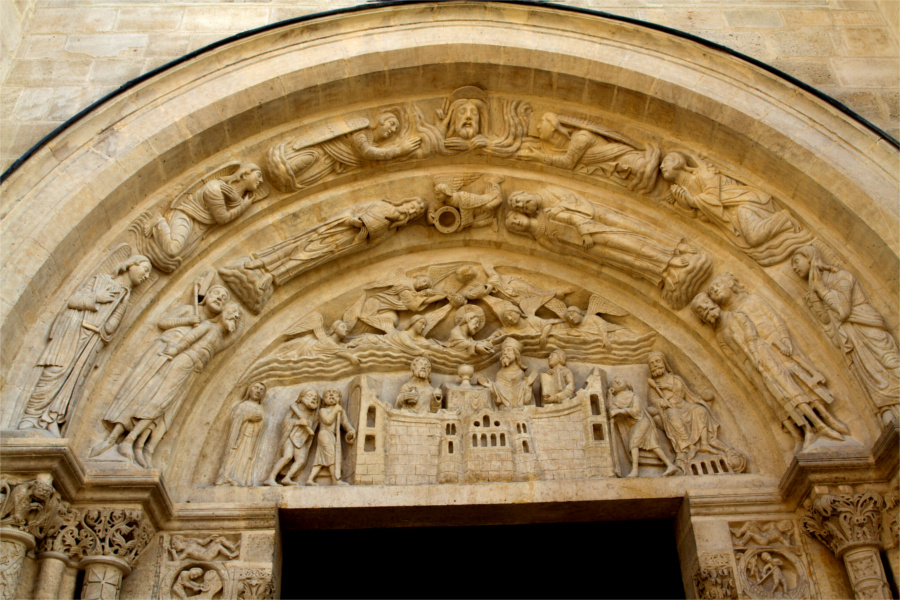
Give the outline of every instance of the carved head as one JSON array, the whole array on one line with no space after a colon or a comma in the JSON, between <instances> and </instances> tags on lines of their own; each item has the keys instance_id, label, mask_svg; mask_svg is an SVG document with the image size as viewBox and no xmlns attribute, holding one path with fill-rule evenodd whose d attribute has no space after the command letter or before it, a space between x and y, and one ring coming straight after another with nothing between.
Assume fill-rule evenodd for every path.
<instances>
[{"instance_id":1,"label":"carved head","mask_svg":"<svg viewBox=\"0 0 900 600\"><path fill-rule=\"evenodd\" d=\"M612 381L609 388L611 393L615 395L620 393L626 390L632 390L633 388L631 384L625 380L620 376L616 376Z\"/></svg>"},{"instance_id":2,"label":"carved head","mask_svg":"<svg viewBox=\"0 0 900 600\"><path fill-rule=\"evenodd\" d=\"M171 539L171 547L177 551L181 551L185 546L185 538L180 535L174 535Z\"/></svg>"},{"instance_id":3,"label":"carved head","mask_svg":"<svg viewBox=\"0 0 900 600\"><path fill-rule=\"evenodd\" d=\"M251 400L258 403L261 402L265 395L267 390L266 384L259 382L253 382L248 388L245 395L245 400Z\"/></svg>"},{"instance_id":4,"label":"carved head","mask_svg":"<svg viewBox=\"0 0 900 600\"><path fill-rule=\"evenodd\" d=\"M540 209L542 199L540 195L536 193L523 191L520 191L510 194L507 201L508 205L512 210L523 213L527 215L536 215Z\"/></svg>"},{"instance_id":5,"label":"carved head","mask_svg":"<svg viewBox=\"0 0 900 600\"><path fill-rule=\"evenodd\" d=\"M317 409L319 400L317 392L311 388L303 388L300 392L296 401L312 411Z\"/></svg>"},{"instance_id":6,"label":"carved head","mask_svg":"<svg viewBox=\"0 0 900 600\"><path fill-rule=\"evenodd\" d=\"M253 163L243 163L229 181L233 183L243 182L245 189L250 192L254 192L263 184L263 177L261 168Z\"/></svg>"},{"instance_id":7,"label":"carved head","mask_svg":"<svg viewBox=\"0 0 900 600\"><path fill-rule=\"evenodd\" d=\"M420 198L415 198L405 202L400 205L399 209L406 217L408 221L414 220L424 214L426 207L425 201Z\"/></svg>"},{"instance_id":8,"label":"carved head","mask_svg":"<svg viewBox=\"0 0 900 600\"><path fill-rule=\"evenodd\" d=\"M665 355L659 351L653 351L649 354L648 365L652 377L656 378L664 376L666 373L671 371L667 362Z\"/></svg>"},{"instance_id":9,"label":"carved head","mask_svg":"<svg viewBox=\"0 0 900 600\"><path fill-rule=\"evenodd\" d=\"M188 575L190 579L195 580L199 579L204 573L204 569L200 567L193 567L188 571Z\"/></svg>"},{"instance_id":10,"label":"carved head","mask_svg":"<svg viewBox=\"0 0 900 600\"><path fill-rule=\"evenodd\" d=\"M576 327L582 323L584 318L584 312L576 306L569 306L565 311L563 317L564 321L571 327Z\"/></svg>"},{"instance_id":11,"label":"carved head","mask_svg":"<svg viewBox=\"0 0 900 600\"><path fill-rule=\"evenodd\" d=\"M329 388L324 391L323 396L323 401L326 406L332 406L336 405L340 403L342 399L342 395L340 391L336 388Z\"/></svg>"},{"instance_id":12,"label":"carved head","mask_svg":"<svg viewBox=\"0 0 900 600\"><path fill-rule=\"evenodd\" d=\"M216 314L221 313L227 303L230 299L230 294L223 286L215 285L209 288L201 304L203 304L211 313Z\"/></svg>"},{"instance_id":13,"label":"carved head","mask_svg":"<svg viewBox=\"0 0 900 600\"><path fill-rule=\"evenodd\" d=\"M549 356L548 361L550 368L554 368L561 365L565 366L567 362L567 357L565 352L561 349L554 349Z\"/></svg>"},{"instance_id":14,"label":"carved head","mask_svg":"<svg viewBox=\"0 0 900 600\"><path fill-rule=\"evenodd\" d=\"M531 234L532 226L531 220L528 215L518 212L508 212L506 219L506 228L511 232L523 234Z\"/></svg>"},{"instance_id":15,"label":"carved head","mask_svg":"<svg viewBox=\"0 0 900 600\"><path fill-rule=\"evenodd\" d=\"M745 290L733 274L728 272L717 275L709 285L708 292L709 296L713 301L721 306L728 306L734 294L743 293Z\"/></svg>"},{"instance_id":16,"label":"carved head","mask_svg":"<svg viewBox=\"0 0 900 600\"><path fill-rule=\"evenodd\" d=\"M328 331L328 335L336 335L339 340L343 340L349 333L349 326L345 321L338 319L333 322L330 327Z\"/></svg>"},{"instance_id":17,"label":"carved head","mask_svg":"<svg viewBox=\"0 0 900 600\"><path fill-rule=\"evenodd\" d=\"M465 284L473 280L477 277L477 273L474 267L470 266L465 266L458 268L455 275L457 280L461 283Z\"/></svg>"},{"instance_id":18,"label":"carved head","mask_svg":"<svg viewBox=\"0 0 900 600\"><path fill-rule=\"evenodd\" d=\"M411 363L411 372L414 377L421 379L428 380L430 379L432 366L430 360L426 357L416 357Z\"/></svg>"},{"instance_id":19,"label":"carved head","mask_svg":"<svg viewBox=\"0 0 900 600\"><path fill-rule=\"evenodd\" d=\"M427 275L420 275L415 277L414 282L414 288L418 291L431 288L433 284L432 279Z\"/></svg>"},{"instance_id":20,"label":"carved head","mask_svg":"<svg viewBox=\"0 0 900 600\"><path fill-rule=\"evenodd\" d=\"M469 335L475 335L484 325L485 319L484 312L479 306L467 304L459 308L455 313L454 320L456 326L462 326L468 331Z\"/></svg>"},{"instance_id":21,"label":"carved head","mask_svg":"<svg viewBox=\"0 0 900 600\"><path fill-rule=\"evenodd\" d=\"M471 140L481 132L482 122L482 115L487 113L487 106L483 101L475 99L460 98L452 103L449 110L449 126L446 133L446 137L458 137L467 140Z\"/></svg>"},{"instance_id":22,"label":"carved head","mask_svg":"<svg viewBox=\"0 0 900 600\"><path fill-rule=\"evenodd\" d=\"M501 365L505 367L515 364L520 368L524 369L524 366L521 362L521 353L522 347L521 343L513 338L506 338L501 346L501 355L500 357Z\"/></svg>"},{"instance_id":23,"label":"carved head","mask_svg":"<svg viewBox=\"0 0 900 600\"><path fill-rule=\"evenodd\" d=\"M660 170L664 179L670 182L675 182L679 174L683 172L687 166L687 162L685 156L678 152L669 152L663 159L660 165Z\"/></svg>"},{"instance_id":24,"label":"carved head","mask_svg":"<svg viewBox=\"0 0 900 600\"><path fill-rule=\"evenodd\" d=\"M718 323L721 313L719 306L705 293L701 292L694 297L691 303L691 308L695 315L702 321L714 326Z\"/></svg>"},{"instance_id":25,"label":"carved head","mask_svg":"<svg viewBox=\"0 0 900 600\"><path fill-rule=\"evenodd\" d=\"M237 329L243 314L240 305L234 302L229 302L221 312L221 318L227 332L231 333Z\"/></svg>"},{"instance_id":26,"label":"carved head","mask_svg":"<svg viewBox=\"0 0 900 600\"><path fill-rule=\"evenodd\" d=\"M518 326L521 320L522 314L518 308L514 306L510 306L501 311L501 319L504 325L512 327Z\"/></svg>"},{"instance_id":27,"label":"carved head","mask_svg":"<svg viewBox=\"0 0 900 600\"><path fill-rule=\"evenodd\" d=\"M400 127L399 111L386 111L379 114L376 119L376 124L373 131L375 141L379 142L390 138L396 134Z\"/></svg>"},{"instance_id":28,"label":"carved head","mask_svg":"<svg viewBox=\"0 0 900 600\"><path fill-rule=\"evenodd\" d=\"M426 318L422 315L417 314L412 317L409 322L406 329L419 336L424 335L425 330L427 326L427 322Z\"/></svg>"},{"instance_id":29,"label":"carved head","mask_svg":"<svg viewBox=\"0 0 900 600\"><path fill-rule=\"evenodd\" d=\"M136 286L146 281L152 272L152 266L148 258L142 255L133 255L117 267L117 274L127 273L132 286Z\"/></svg>"},{"instance_id":30,"label":"carved head","mask_svg":"<svg viewBox=\"0 0 900 600\"><path fill-rule=\"evenodd\" d=\"M563 143L570 138L571 132L561 124L558 114L551 112L545 112L542 116L538 126L538 136L541 140L557 144Z\"/></svg>"},{"instance_id":31,"label":"carved head","mask_svg":"<svg viewBox=\"0 0 900 600\"><path fill-rule=\"evenodd\" d=\"M791 259L791 264L793 271L802 279L807 281L811 270L836 272L840 269L828 263L823 254L819 249L811 245L807 245L799 248L795 251Z\"/></svg>"}]
</instances>

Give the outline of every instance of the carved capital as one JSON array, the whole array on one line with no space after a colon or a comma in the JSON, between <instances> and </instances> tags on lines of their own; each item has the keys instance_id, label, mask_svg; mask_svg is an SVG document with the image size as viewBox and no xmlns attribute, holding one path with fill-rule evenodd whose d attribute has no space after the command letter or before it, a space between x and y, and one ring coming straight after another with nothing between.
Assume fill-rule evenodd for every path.
<instances>
[{"instance_id":1,"label":"carved capital","mask_svg":"<svg viewBox=\"0 0 900 600\"><path fill-rule=\"evenodd\" d=\"M43 539L48 532L52 531L58 526L60 514L64 509L64 504L50 482L39 478L16 483L12 483L6 480L0 480L0 526L17 530L29 534L38 540Z\"/></svg>"},{"instance_id":2,"label":"carved capital","mask_svg":"<svg viewBox=\"0 0 900 600\"><path fill-rule=\"evenodd\" d=\"M823 494L807 505L807 515L803 520L802 525L807 534L819 540L831 549L838 558L842 557L845 552L855 547L867 545L881 546L881 526L886 503L882 495L876 492L861 492L854 494Z\"/></svg>"},{"instance_id":3,"label":"carved capital","mask_svg":"<svg viewBox=\"0 0 900 600\"><path fill-rule=\"evenodd\" d=\"M694 582L697 593L697 597L702 600L723 600L737 598L736 591L736 585L733 571L730 566L719 566L721 567L705 568L698 569L694 576Z\"/></svg>"},{"instance_id":4,"label":"carved capital","mask_svg":"<svg viewBox=\"0 0 900 600\"><path fill-rule=\"evenodd\" d=\"M152 538L154 531L140 509L111 509L89 508L87 509L69 509L63 512L60 519L61 525L42 543L42 550L60 552L76 560L88 557L114 557L122 560L130 566Z\"/></svg>"},{"instance_id":5,"label":"carved capital","mask_svg":"<svg viewBox=\"0 0 900 600\"><path fill-rule=\"evenodd\" d=\"M274 582L270 571L263 569L245 569L235 573L236 587L237 595L240 600L267 600L274 597Z\"/></svg>"}]
</instances>

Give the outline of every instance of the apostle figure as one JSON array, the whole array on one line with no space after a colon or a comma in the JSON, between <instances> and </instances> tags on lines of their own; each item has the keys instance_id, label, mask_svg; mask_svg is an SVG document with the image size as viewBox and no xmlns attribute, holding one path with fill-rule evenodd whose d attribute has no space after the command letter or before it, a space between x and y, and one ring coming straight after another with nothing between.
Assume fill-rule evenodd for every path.
<instances>
[{"instance_id":1,"label":"apostle figure","mask_svg":"<svg viewBox=\"0 0 900 600\"><path fill-rule=\"evenodd\" d=\"M532 387L537 377L537 372L527 374L524 366L521 361L522 344L513 338L506 338L501 345L501 353L500 357L501 367L493 382L485 378L478 378L479 385L490 389L495 405L499 409L511 409L520 408L528 404L533 404L533 391Z\"/></svg>"},{"instance_id":2,"label":"apostle figure","mask_svg":"<svg viewBox=\"0 0 900 600\"><path fill-rule=\"evenodd\" d=\"M658 351L650 352L648 361L651 377L648 381L650 400L662 422L663 428L676 453L675 463L685 474L689 474L688 465L699 451L714 455L727 453L734 450L719 440L717 435L719 424L712 414L706 402L691 390L680 376L673 373L664 354Z\"/></svg>"},{"instance_id":3,"label":"apostle figure","mask_svg":"<svg viewBox=\"0 0 900 600\"><path fill-rule=\"evenodd\" d=\"M517 158L541 162L555 167L575 170L589 174L598 173L609 179L636 191L646 193L653 189L656 179L660 150L656 144L648 143L645 148L622 134L593 121L577 117L547 112L542 117L538 126L538 136L544 146L542 150L523 148L517 153Z\"/></svg>"},{"instance_id":4,"label":"apostle figure","mask_svg":"<svg viewBox=\"0 0 900 600\"><path fill-rule=\"evenodd\" d=\"M566 367L567 358L565 352L561 349L554 349L550 354L548 360L549 370L540 375L542 401L544 406L562 403L574 397L575 393L574 377L571 370Z\"/></svg>"},{"instance_id":5,"label":"apostle figure","mask_svg":"<svg viewBox=\"0 0 900 600\"><path fill-rule=\"evenodd\" d=\"M174 200L164 216L156 215L155 220L150 212L142 214L131 228L138 234L135 241L140 251L146 254L160 271L170 273L180 265L184 257L194 250L212 228L232 222L244 214L253 203L268 196L269 188L264 182L261 169L256 164L234 162L227 164L193 184Z\"/></svg>"},{"instance_id":6,"label":"apostle figure","mask_svg":"<svg viewBox=\"0 0 900 600\"><path fill-rule=\"evenodd\" d=\"M868 392L886 423L897 418L897 405L900 400L900 351L882 316L871 304L855 276L848 271L829 264L818 248L810 245L799 248L792 257L791 264L795 273L808 283L807 304L835 345L843 351L853 372Z\"/></svg>"},{"instance_id":7,"label":"apostle figure","mask_svg":"<svg viewBox=\"0 0 900 600\"><path fill-rule=\"evenodd\" d=\"M822 377L816 373L810 374L803 364L796 363L784 348L777 349L763 338L751 318L742 311L732 311L721 308L705 293L699 293L690 306L699 319L715 329L718 342L728 356L733 359L739 368L746 369L745 362L761 377L763 388L768 394L765 398L773 400L772 407L785 428L803 448L811 444L817 434L843 441L842 435L828 423L841 424L827 410L824 399L831 397L821 385ZM802 439L793 427L799 428L803 433ZM749 377L753 374L745 369Z\"/></svg>"},{"instance_id":8,"label":"apostle figure","mask_svg":"<svg viewBox=\"0 0 900 600\"><path fill-rule=\"evenodd\" d=\"M678 207L719 228L734 245L740 248L761 265L768 266L785 260L795 248L810 241L810 235L804 231L785 210L779 208L771 196L762 191L734 180L719 172L715 166L702 159L696 159L697 167L690 167L684 154L672 151L663 159L660 169L664 179L670 183L668 199Z\"/></svg>"},{"instance_id":9,"label":"apostle figure","mask_svg":"<svg viewBox=\"0 0 900 600\"><path fill-rule=\"evenodd\" d=\"M117 442L124 432L129 432L118 445L118 453L144 467L152 467L152 454L166 432L171 426L192 384L214 356L235 342L241 332L242 311L238 304L229 301L214 318L205 318L193 327L177 327L163 333L141 357L132 373L125 379L113 402L104 415L103 422L112 429L106 439L93 449L91 455L96 456ZM216 292L215 301L220 304L223 290L210 288L210 293Z\"/></svg>"},{"instance_id":10,"label":"apostle figure","mask_svg":"<svg viewBox=\"0 0 900 600\"><path fill-rule=\"evenodd\" d=\"M644 450L652 452L667 466L663 476L674 475L678 469L669 459L660 447L656 427L651 417L634 392L631 384L617 376L613 380L609 388L609 415L615 424L623 443L630 453L632 466L628 478L638 477L640 452Z\"/></svg>"},{"instance_id":11,"label":"apostle figure","mask_svg":"<svg viewBox=\"0 0 900 600\"><path fill-rule=\"evenodd\" d=\"M365 117L342 119L314 129L306 135L272 146L267 153L267 170L276 186L282 191L294 191L310 186L333 173L340 174L370 164L376 164L409 156L419 148L421 142L418 137L405 135L400 131L404 113L398 108L392 108L377 114L374 125Z\"/></svg>"},{"instance_id":12,"label":"apostle figure","mask_svg":"<svg viewBox=\"0 0 900 600\"><path fill-rule=\"evenodd\" d=\"M123 252L116 251L111 258L122 260L108 271L109 266L103 265L68 300L65 307L57 316L51 326L47 345L37 363L42 371L28 401L18 429L43 429L56 436L60 435L60 426L66 422L69 408L77 397L86 377L93 367L96 355L117 331L127 311L132 290L148 279L152 270L150 262L145 256L124 254L129 249L123 248Z\"/></svg>"},{"instance_id":13,"label":"apostle figure","mask_svg":"<svg viewBox=\"0 0 900 600\"><path fill-rule=\"evenodd\" d=\"M296 486L300 484L293 478L300 473L307 463L309 450L315 435L315 431L318 424L318 416L317 412L319 401L317 392L311 388L304 388L300 392L295 403L290 406L282 424L281 455L276 461L271 471L262 485L277 486L276 477L289 463L289 469L281 481L281 485L288 486Z\"/></svg>"},{"instance_id":14,"label":"apostle figure","mask_svg":"<svg viewBox=\"0 0 900 600\"><path fill-rule=\"evenodd\" d=\"M411 375L409 380L401 386L395 401L395 407L419 413L426 411L435 412L440 409L443 396L441 389L431 386L431 361L426 357L416 357L410 365Z\"/></svg>"},{"instance_id":15,"label":"apostle figure","mask_svg":"<svg viewBox=\"0 0 900 600\"><path fill-rule=\"evenodd\" d=\"M241 402L232 409L230 424L223 461L215 485L253 486L253 467L259 445L264 414L261 404L268 388L261 382L255 382L248 387Z\"/></svg>"},{"instance_id":16,"label":"apostle figure","mask_svg":"<svg viewBox=\"0 0 900 600\"><path fill-rule=\"evenodd\" d=\"M484 311L476 305L466 304L456 310L454 318L455 325L451 330L449 337L445 343L446 347L471 356L478 354L487 354L494 351L493 343L488 340L475 340L474 336L484 327L485 321Z\"/></svg>"},{"instance_id":17,"label":"apostle figure","mask_svg":"<svg viewBox=\"0 0 900 600\"><path fill-rule=\"evenodd\" d=\"M328 388L323 395L324 406L318 412L319 424L317 436L317 447L313 466L306 485L316 486L316 479L322 470L329 471L334 485L348 485L341 480L342 454L342 448L340 440L340 432L342 427L346 430L345 439L348 444L353 444L357 433L347 419L346 413L341 405L342 396L340 391L335 388Z\"/></svg>"}]
</instances>

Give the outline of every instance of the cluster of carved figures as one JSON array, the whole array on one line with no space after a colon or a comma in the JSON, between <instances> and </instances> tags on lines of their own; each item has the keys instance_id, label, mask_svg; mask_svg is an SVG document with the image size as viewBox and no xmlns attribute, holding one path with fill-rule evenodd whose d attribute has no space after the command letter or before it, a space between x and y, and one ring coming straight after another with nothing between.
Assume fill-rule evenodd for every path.
<instances>
[{"instance_id":1,"label":"cluster of carved figures","mask_svg":"<svg viewBox=\"0 0 900 600\"><path fill-rule=\"evenodd\" d=\"M53 323L18 427L60 435L103 348L117 333L139 295L162 273L173 273L215 228L236 221L271 194L268 181L284 193L299 191L327 178L385 163L470 153L567 170L667 202L675 209L707 223L764 268L787 261L808 288L807 304L885 419L895 418L900 382L900 355L894 338L853 274L767 193L724 173L706 159L675 147L664 153L656 141L638 141L589 118L546 112L536 122L536 135L529 135L532 108L524 102L493 98L477 87L455 90L430 117L426 104L413 103L323 124L270 147L263 162L229 162L186 187L161 214L148 210L130 226L131 243L118 245L70 297ZM90 453L95 457L115 446L118 453L144 467L153 466L153 452L177 418L187 395L211 359L240 338L246 310L259 315L276 288L322 264L381 243L413 224L449 235L476 227L527 237L557 253L608 266L653 284L673 310L690 306L715 332L723 351L752 379L799 446L806 447L820 436L841 440L850 432L828 409L833 400L824 377L794 342L786 326L763 297L749 293L729 274L720 275L702 292L713 271L712 259L701 249L666 230L562 188L502 190L503 177L467 173L433 177L433 196L360 203L276 244L220 266L197 281L188 300L156 323L160 332L127 375L102 419L109 433ZM412 276L397 271L367 287L365 296L327 327L318 313L294 324L288 337L314 332L291 342L289 351L254 364L246 380L283 384L302 356L306 379L351 368L407 369L412 357L425 356L439 373L452 373L462 363L479 370L510 353L546 358L552 348L563 350L571 360L594 363L646 356L651 340L599 315L621 316L621 310L595 295L586 308L566 303L567 290L550 290L485 265L443 265ZM609 381L609 414L629 453L654 453L670 474L683 469L657 448L657 429L660 424L683 464L695 449L711 454L735 452L721 441L706 398L697 398L659 358L649 391L652 403L633 401L627 381ZM535 373L519 378L505 362L497 380L481 382L498 410L527 404ZM256 438L262 417L258 400L266 389L252 386L232 418L243 424L229 439L231 454L254 454L243 440ZM346 432L336 390L328 390L315 417L293 437L307 439ZM559 353L546 380L561 388L542 401L546 407L571 394ZM322 440L315 466L339 480L339 467L326 465L329 445ZM486 337L476 337L485 324L485 309L493 312L502 325ZM245 466L221 474L219 483L248 482ZM401 407L431 405L409 391L399 402ZM453 324L442 339L428 333L452 316ZM306 458L285 447L283 459L301 462ZM311 397L296 412L310 411Z\"/></svg>"}]
</instances>

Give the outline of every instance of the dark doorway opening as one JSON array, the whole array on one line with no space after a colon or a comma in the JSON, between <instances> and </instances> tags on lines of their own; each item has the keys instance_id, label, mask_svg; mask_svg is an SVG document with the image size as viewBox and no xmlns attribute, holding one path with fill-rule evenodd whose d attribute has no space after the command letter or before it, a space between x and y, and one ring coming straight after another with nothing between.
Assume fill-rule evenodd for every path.
<instances>
[{"instance_id":1,"label":"dark doorway opening","mask_svg":"<svg viewBox=\"0 0 900 600\"><path fill-rule=\"evenodd\" d=\"M674 522L668 518L658 520L483 526L313 530L309 529L282 530L282 598L468 598L685 598L675 539Z\"/></svg>"}]
</instances>

